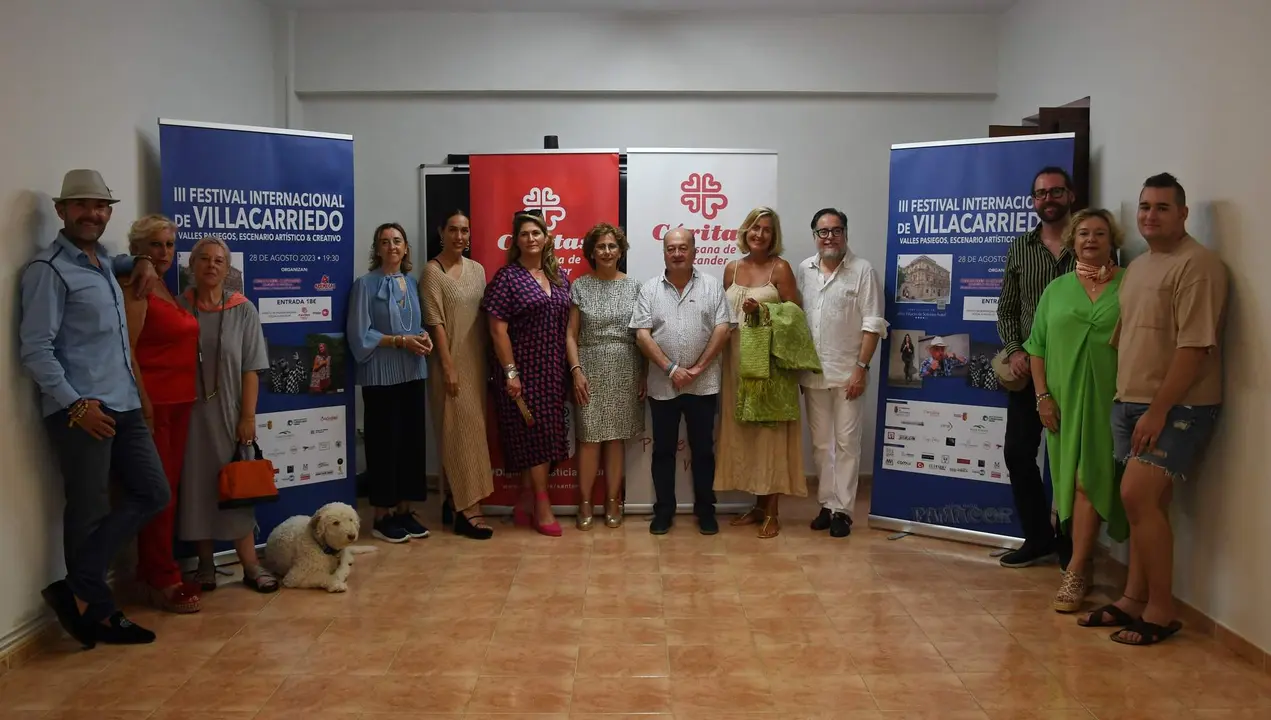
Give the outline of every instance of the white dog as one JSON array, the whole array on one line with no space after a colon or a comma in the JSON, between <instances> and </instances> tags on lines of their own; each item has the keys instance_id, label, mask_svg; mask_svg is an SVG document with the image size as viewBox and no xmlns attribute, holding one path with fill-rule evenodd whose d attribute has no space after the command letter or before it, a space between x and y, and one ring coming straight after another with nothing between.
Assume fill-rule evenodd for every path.
<instances>
[{"instance_id":1,"label":"white dog","mask_svg":"<svg viewBox=\"0 0 1271 720\"><path fill-rule=\"evenodd\" d=\"M268 537L265 554L265 565L282 579L283 586L290 588L322 588L330 592L346 592L354 554L374 552L377 548L353 545L360 533L360 520L355 509L348 504L336 502L322 506L312 517L300 515L293 516L277 526Z\"/></svg>"}]
</instances>

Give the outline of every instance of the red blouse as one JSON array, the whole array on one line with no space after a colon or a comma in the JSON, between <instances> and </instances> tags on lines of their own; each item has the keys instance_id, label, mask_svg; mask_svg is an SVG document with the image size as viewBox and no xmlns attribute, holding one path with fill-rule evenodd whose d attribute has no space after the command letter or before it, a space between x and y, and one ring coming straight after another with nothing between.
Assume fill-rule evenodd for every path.
<instances>
[{"instance_id":1,"label":"red blouse","mask_svg":"<svg viewBox=\"0 0 1271 720\"><path fill-rule=\"evenodd\" d=\"M192 402L196 399L196 381L199 326L197 319L184 309L152 293L148 298L145 322L136 344L136 358L151 405Z\"/></svg>"}]
</instances>

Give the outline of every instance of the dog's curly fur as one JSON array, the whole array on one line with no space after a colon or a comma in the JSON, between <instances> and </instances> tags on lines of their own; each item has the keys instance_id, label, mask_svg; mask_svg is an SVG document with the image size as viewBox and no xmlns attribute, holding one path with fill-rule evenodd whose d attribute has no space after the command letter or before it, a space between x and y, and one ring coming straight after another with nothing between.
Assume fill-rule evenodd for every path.
<instances>
[{"instance_id":1,"label":"dog's curly fur","mask_svg":"<svg viewBox=\"0 0 1271 720\"><path fill-rule=\"evenodd\" d=\"M352 545L360 534L360 519L355 509L346 503L325 504L312 516L297 515L287 519L273 530L267 540L264 562L267 568L282 578L282 585L289 588L321 588L331 592L343 592L348 589L347 582L355 554L375 551L374 547ZM323 545L334 552L330 554L324 551Z\"/></svg>"}]
</instances>

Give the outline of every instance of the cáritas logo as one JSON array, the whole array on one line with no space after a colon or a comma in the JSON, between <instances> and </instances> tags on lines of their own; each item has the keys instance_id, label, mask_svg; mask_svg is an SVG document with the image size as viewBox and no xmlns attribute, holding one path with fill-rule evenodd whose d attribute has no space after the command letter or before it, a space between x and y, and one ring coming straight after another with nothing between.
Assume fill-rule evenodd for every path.
<instances>
[{"instance_id":1,"label":"c\u00e1ritas logo","mask_svg":"<svg viewBox=\"0 0 1271 720\"><path fill-rule=\"evenodd\" d=\"M522 199L525 211L540 210L549 232L554 231L558 222L564 219L567 214L559 194L550 187L533 187Z\"/></svg>"},{"instance_id":2,"label":"c\u00e1ritas logo","mask_svg":"<svg viewBox=\"0 0 1271 720\"><path fill-rule=\"evenodd\" d=\"M691 213L700 215L707 220L712 220L716 218L719 212L728 206L727 196L723 192L722 183L714 177L713 173L695 173L690 174L687 179L679 184L682 193L680 201Z\"/></svg>"}]
</instances>

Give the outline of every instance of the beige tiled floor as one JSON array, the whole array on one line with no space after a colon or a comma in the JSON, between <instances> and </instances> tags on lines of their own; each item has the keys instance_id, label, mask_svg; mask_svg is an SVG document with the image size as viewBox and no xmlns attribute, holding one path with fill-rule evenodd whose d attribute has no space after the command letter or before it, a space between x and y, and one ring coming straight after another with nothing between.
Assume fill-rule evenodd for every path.
<instances>
[{"instance_id":1,"label":"beige tiled floor","mask_svg":"<svg viewBox=\"0 0 1271 720\"><path fill-rule=\"evenodd\" d=\"M489 542L464 541L434 526L434 537L359 557L346 595L294 590L263 597L231 584L207 596L202 614L177 618L135 608L132 616L160 633L154 646L76 651L68 643L0 677L0 718L239 720L275 718L473 718L769 720L804 718L1058 719L1271 719L1271 680L1206 638L1186 632L1155 648L1124 648L1048 609L1058 569L1002 570L981 548L915 537L895 541L860 524L850 539L835 540L806 528L815 504L804 501L784 505L784 533L776 540L758 541L752 529L728 528L714 538L701 537L688 517L661 539L647 534L647 518L631 517L623 528L579 533L568 524L564 538L552 539L506 526Z\"/></svg>"}]
</instances>

